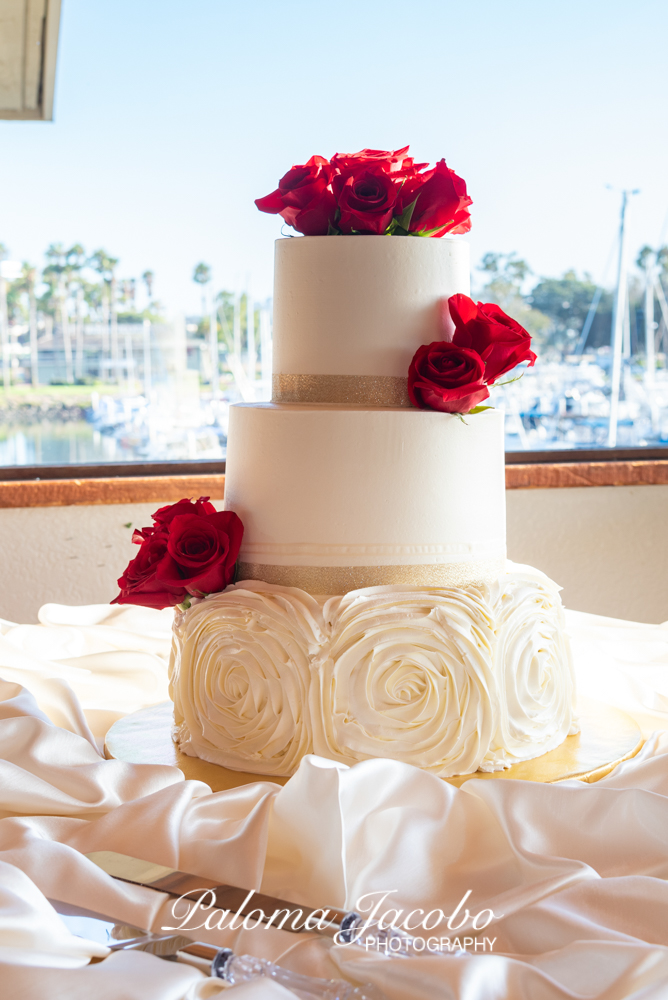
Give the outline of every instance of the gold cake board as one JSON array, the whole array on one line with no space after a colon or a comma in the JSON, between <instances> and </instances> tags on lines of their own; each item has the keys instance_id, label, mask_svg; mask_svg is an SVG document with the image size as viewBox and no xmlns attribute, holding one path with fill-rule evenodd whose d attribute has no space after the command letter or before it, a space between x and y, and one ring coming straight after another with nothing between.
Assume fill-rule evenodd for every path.
<instances>
[{"instance_id":1,"label":"gold cake board","mask_svg":"<svg viewBox=\"0 0 668 1000\"><path fill-rule=\"evenodd\" d=\"M533 760L518 763L503 771L489 773L479 772L444 779L458 786L471 778L494 779L519 779L551 783L571 779L593 782L603 777L622 761L632 757L640 750L644 741L636 723L622 711L583 698L578 705L581 733L569 737L557 748ZM133 763L166 764L178 767L187 779L203 780L215 792L259 781L271 781L283 785L289 778L236 771L183 754L176 747L171 738L173 719L171 701L138 711L121 719L112 725L105 738L105 753L107 757Z\"/></svg>"}]
</instances>

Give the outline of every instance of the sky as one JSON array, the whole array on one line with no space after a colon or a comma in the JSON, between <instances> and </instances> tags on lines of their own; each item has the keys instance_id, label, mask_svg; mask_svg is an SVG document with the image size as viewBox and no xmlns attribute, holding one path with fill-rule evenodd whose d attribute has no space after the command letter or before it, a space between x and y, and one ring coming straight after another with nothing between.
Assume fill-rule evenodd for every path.
<instances>
[{"instance_id":1,"label":"sky","mask_svg":"<svg viewBox=\"0 0 668 1000\"><path fill-rule=\"evenodd\" d=\"M668 167L667 74L668 4L663 0L403 0L339 0L335 3L292 0L63 0L54 123L0 121L0 238L14 258L40 262L49 242L82 243L89 252L101 247L120 259L119 277L139 277L146 268L156 272L155 294L171 312L197 312L201 296L190 278L197 261L212 265L216 289L250 289L258 299L271 294L274 240L280 237L281 219L258 213L253 200L272 191L285 170L316 153L326 156L367 147L396 148L408 143L419 161L446 160L465 180L473 200L470 244L474 263L487 251L519 253L537 276L587 271L600 282L618 225L621 188L640 189L629 207L629 246L634 258L640 245L668 241Z\"/></svg>"}]
</instances>

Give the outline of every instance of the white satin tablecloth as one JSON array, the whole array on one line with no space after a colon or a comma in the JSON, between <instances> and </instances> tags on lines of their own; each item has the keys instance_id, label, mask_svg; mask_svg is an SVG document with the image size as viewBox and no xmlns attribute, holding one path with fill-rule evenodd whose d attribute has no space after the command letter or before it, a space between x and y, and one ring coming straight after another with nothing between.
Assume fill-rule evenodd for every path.
<instances>
[{"instance_id":1,"label":"white satin tablecloth","mask_svg":"<svg viewBox=\"0 0 668 1000\"><path fill-rule=\"evenodd\" d=\"M642 751L596 784L469 780L460 790L412 767L385 760L368 761L349 769L309 756L285 787L262 781L218 794L167 765L134 765L101 758L98 742L115 718L167 698L166 662L172 613L129 608L44 606L39 627L1 623L0 650L0 989L3 999L174 1000L217 996L224 986L194 970L142 953L117 953L92 966L88 959L106 954L104 947L72 936L47 900L58 900L153 930L173 922L168 896L111 879L82 855L93 850L113 850L312 905L354 906L363 893L390 891L396 907L452 910L468 890L471 913L490 907L499 916L484 933L496 939L492 953L425 954L400 959L274 929L198 932L198 938L259 955L306 974L374 983L392 1000L556 1000L560 998L663 1000L668 996L668 662L668 629L568 613L580 692L633 714L649 738ZM231 999L291 997L290 993L268 981L232 988Z\"/></svg>"}]
</instances>

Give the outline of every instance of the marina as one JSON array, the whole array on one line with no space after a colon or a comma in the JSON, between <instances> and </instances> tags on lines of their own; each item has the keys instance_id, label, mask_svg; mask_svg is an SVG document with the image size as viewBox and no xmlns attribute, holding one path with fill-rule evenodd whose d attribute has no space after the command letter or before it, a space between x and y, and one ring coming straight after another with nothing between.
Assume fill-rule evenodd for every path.
<instances>
[{"instance_id":1,"label":"marina","mask_svg":"<svg viewBox=\"0 0 668 1000\"><path fill-rule=\"evenodd\" d=\"M0 323L3 390L0 396L0 466L225 459L229 404L271 399L272 339L272 300L256 301L247 279L245 291L215 291L210 267L200 262L191 277L201 292L201 310L197 315L166 318L153 296L153 272L145 271L140 281L116 278L117 260L101 250L87 257L81 246L50 245L42 274L27 264L0 258ZM496 302L527 325L540 355L535 368L521 365L500 384L491 387L489 404L504 410L506 450L513 452L668 446L668 307L665 290L668 273L668 248L644 246L631 266L627 244L628 210L635 191L623 190L617 235L610 251L609 264L616 261L616 281L612 289L569 271L560 279L530 279L530 266L512 254L486 254L476 269L474 296Z\"/></svg>"},{"instance_id":2,"label":"marina","mask_svg":"<svg viewBox=\"0 0 668 1000\"><path fill-rule=\"evenodd\" d=\"M270 387L267 381L244 378L243 367L232 358L228 363L237 370L237 379L229 370L221 374L219 391L214 395L195 369L186 368L180 380L167 374L146 392L136 383L133 390L98 384L91 390L81 386L77 405L69 406L58 397L59 385L12 395L10 406L5 398L0 405L0 465L52 465L132 461L221 460L225 458L229 404L233 402L269 400ZM507 451L604 449L608 446L611 400L611 351L600 350L596 355L570 356L562 361L545 361L523 371L519 378L500 388L493 387L489 403L505 411L505 438ZM650 380L642 358L632 358L623 365L617 416L617 446L624 448L668 446L668 369L658 367Z\"/></svg>"}]
</instances>

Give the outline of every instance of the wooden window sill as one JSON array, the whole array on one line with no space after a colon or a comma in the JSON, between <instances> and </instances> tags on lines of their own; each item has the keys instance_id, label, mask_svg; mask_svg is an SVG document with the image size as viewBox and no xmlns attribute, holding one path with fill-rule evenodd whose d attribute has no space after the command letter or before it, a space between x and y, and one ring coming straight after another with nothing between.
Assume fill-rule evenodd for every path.
<instances>
[{"instance_id":1,"label":"wooden window sill","mask_svg":"<svg viewBox=\"0 0 668 1000\"><path fill-rule=\"evenodd\" d=\"M0 481L0 508L16 508L85 505L99 505L173 502L185 497L209 496L213 500L223 500L225 475L221 473L194 473L185 475L117 476L91 478L33 479ZM540 489L615 486L668 485L668 460L631 461L563 462L512 464L506 465L506 489Z\"/></svg>"},{"instance_id":2,"label":"wooden window sill","mask_svg":"<svg viewBox=\"0 0 668 1000\"><path fill-rule=\"evenodd\" d=\"M658 485L668 485L668 460L635 461L612 461L515 464L506 466L506 489L540 489L586 487Z\"/></svg>"},{"instance_id":3,"label":"wooden window sill","mask_svg":"<svg viewBox=\"0 0 668 1000\"><path fill-rule=\"evenodd\" d=\"M80 479L49 479L0 482L0 508L14 508L86 505L135 504L142 503L171 503L190 496L208 496L213 500L222 500L224 493L224 474L213 475L141 476Z\"/></svg>"}]
</instances>

